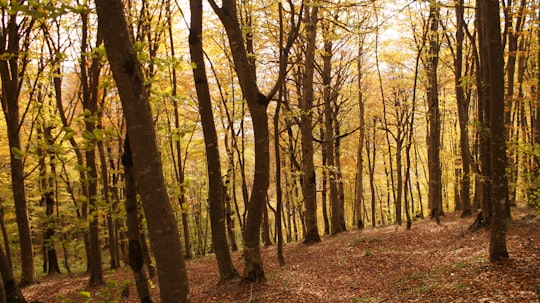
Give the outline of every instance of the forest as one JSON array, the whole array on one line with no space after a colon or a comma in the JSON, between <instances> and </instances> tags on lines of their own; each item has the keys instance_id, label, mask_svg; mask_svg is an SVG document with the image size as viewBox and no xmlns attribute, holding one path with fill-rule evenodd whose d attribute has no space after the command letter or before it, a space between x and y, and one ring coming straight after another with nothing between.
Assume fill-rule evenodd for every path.
<instances>
[{"instance_id":1,"label":"forest","mask_svg":"<svg viewBox=\"0 0 540 303\"><path fill-rule=\"evenodd\" d=\"M83 277L84 284L76 295L83 302L118 302L127 297L142 302L191 302L190 293L199 294L193 271L202 259L213 263L199 268L201 275L212 270L223 293L215 295L225 302L231 281L248 293L274 291L279 270L267 264L269 257L286 269L289 252L296 262L311 255L311 261L294 266L317 266L317 260L347 247L368 259L401 238L416 242L410 253L426 252L427 241L458 240L442 245L450 250L456 242L465 250L465 236L478 241L487 263L472 265L459 258L445 260L467 281L474 271L525 268L526 295L490 301L529 301L540 297L538 221L540 202L540 2L523 0L430 1L342 0L222 1L120 0L4 0L0 2L0 97L4 119L0 119L0 279L0 302L50 302L28 294L45 281ZM298 297L301 302L386 302L414 300L382 293L365 297ZM407 275L399 283L424 282L425 275ZM127 268L130 276L121 282L107 277ZM96 300L96 290L113 288L122 292L103 296ZM58 302L74 302L74 298L58 296ZM194 296L192 302L213 300ZM400 264L384 268L391 273ZM467 289L458 283L456 292Z\"/></svg>"}]
</instances>

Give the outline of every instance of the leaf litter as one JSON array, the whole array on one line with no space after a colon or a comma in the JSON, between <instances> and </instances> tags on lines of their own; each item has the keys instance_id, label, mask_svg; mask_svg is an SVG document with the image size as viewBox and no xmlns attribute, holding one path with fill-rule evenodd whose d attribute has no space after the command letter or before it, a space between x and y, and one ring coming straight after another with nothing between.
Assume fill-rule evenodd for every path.
<instances>
[{"instance_id":1,"label":"leaf litter","mask_svg":"<svg viewBox=\"0 0 540 303\"><path fill-rule=\"evenodd\" d=\"M247 284L237 280L220 283L217 266L213 256L199 257L186 261L189 279L191 302L347 302L356 303L411 302L540 302L540 209L513 209L513 220L509 225L506 242L511 259L493 264L488 261L489 230L467 231L475 218L460 219L458 213L447 214L441 218L441 226L428 219L414 221L411 231L397 225L348 231L332 236L324 236L322 242L309 246L299 243L284 244L285 266L279 266L276 247L261 248L267 282L263 284ZM86 289L88 276L84 274L57 275L40 277L40 283L23 288L23 292L28 302L139 302L129 267L124 267L106 274L108 285L102 288ZM243 262L241 252L236 252L232 254L237 271L242 272ZM132 281L129 285L129 296L121 297L124 281ZM152 290L154 302L158 302L158 288L155 284Z\"/></svg>"}]
</instances>

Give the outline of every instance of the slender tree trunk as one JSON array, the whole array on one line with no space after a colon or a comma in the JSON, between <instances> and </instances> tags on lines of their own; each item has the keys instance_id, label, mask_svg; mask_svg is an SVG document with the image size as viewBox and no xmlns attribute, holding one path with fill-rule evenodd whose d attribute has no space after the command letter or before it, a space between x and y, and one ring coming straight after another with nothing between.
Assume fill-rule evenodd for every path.
<instances>
[{"instance_id":1,"label":"slender tree trunk","mask_svg":"<svg viewBox=\"0 0 540 303\"><path fill-rule=\"evenodd\" d=\"M8 264L11 269L13 267L11 259L11 254L10 243L8 234L4 218L4 209L2 205L3 203L2 199L0 197L0 227L2 231L3 242L5 251L4 254Z\"/></svg>"},{"instance_id":2,"label":"slender tree trunk","mask_svg":"<svg viewBox=\"0 0 540 303\"><path fill-rule=\"evenodd\" d=\"M127 131L129 135L138 192L141 197L149 232L152 247L156 260L161 300L163 302L189 302L187 275L176 220L168 196L155 134L152 114L143 76L129 33L123 10L122 1L118 0L96 0L96 4L99 26L103 36L112 72L117 85L126 119Z\"/></svg>"},{"instance_id":3,"label":"slender tree trunk","mask_svg":"<svg viewBox=\"0 0 540 303\"><path fill-rule=\"evenodd\" d=\"M279 90L279 96L275 111L273 120L274 134L274 153L276 161L275 171L276 181L275 179L276 189L276 210L275 225L277 240L277 253L278 261L281 266L285 265L285 261L283 253L283 236L282 223L283 201L282 202L283 195L281 181L282 183L281 174L282 174L281 169L280 143L280 122L279 122L281 106L281 102L283 98L283 90Z\"/></svg>"},{"instance_id":4,"label":"slender tree trunk","mask_svg":"<svg viewBox=\"0 0 540 303\"><path fill-rule=\"evenodd\" d=\"M302 113L300 121L300 129L302 136L302 170L303 174L302 185L303 199L304 197L306 233L304 243L309 244L316 243L321 241L318 230L317 222L316 179L313 158L314 153L312 127L313 105L314 92L313 87L314 67L316 34L316 30L318 18L318 6L314 5L306 8L306 30L307 42L305 58L305 71L304 69L301 103Z\"/></svg>"},{"instance_id":5,"label":"slender tree trunk","mask_svg":"<svg viewBox=\"0 0 540 303\"><path fill-rule=\"evenodd\" d=\"M208 197L210 208L210 216L213 246L216 256L221 280L224 281L237 277L237 273L232 262L227 241L225 219L225 205L221 172L220 156L218 146L217 132L214 124L214 120L208 82L206 76L205 66L203 54L202 34L203 16L202 0L190 0L191 16L191 26L189 40L191 59L193 63L193 73L199 104L199 108L204 136L205 143L210 195Z\"/></svg>"},{"instance_id":6,"label":"slender tree trunk","mask_svg":"<svg viewBox=\"0 0 540 303\"><path fill-rule=\"evenodd\" d=\"M5 302L12 303L27 303L21 291L20 287L15 280L13 273L12 267L10 266L9 261L3 249L0 245L0 275L3 289L2 294L5 294Z\"/></svg>"},{"instance_id":7,"label":"slender tree trunk","mask_svg":"<svg viewBox=\"0 0 540 303\"><path fill-rule=\"evenodd\" d=\"M469 105L465 97L464 89L465 83L462 78L463 60L464 26L464 5L463 0L456 1L456 17L457 21L456 38L455 73L455 85L458 116L460 139L461 176L459 179L460 189L459 195L462 212L461 216L466 217L472 215L472 209L470 195L471 158L470 154L468 128L468 119L469 115L468 110Z\"/></svg>"},{"instance_id":8,"label":"slender tree trunk","mask_svg":"<svg viewBox=\"0 0 540 303\"><path fill-rule=\"evenodd\" d=\"M371 219L372 227L376 227L376 199L375 176L376 153L377 149L375 142L376 137L376 121L374 117L373 124L373 128L372 126L373 132L371 138L366 137L366 144L367 156L369 175L369 180L371 196Z\"/></svg>"},{"instance_id":9,"label":"slender tree trunk","mask_svg":"<svg viewBox=\"0 0 540 303\"><path fill-rule=\"evenodd\" d=\"M117 212L111 198L111 191L109 181L109 175L107 161L104 147L102 141L97 142L97 146L99 154L102 184L102 192L105 203L108 207L108 212L106 216L108 232L108 241L110 260L110 268L113 269L120 267L119 248L117 237L117 230L116 221L113 217L113 214Z\"/></svg>"},{"instance_id":10,"label":"slender tree trunk","mask_svg":"<svg viewBox=\"0 0 540 303\"><path fill-rule=\"evenodd\" d=\"M251 116L253 125L253 136L255 140L255 164L252 193L247 208L247 215L243 231L244 239L244 279L248 281L261 282L266 280L263 267L259 243L263 209L266 205L266 199L269 182L269 136L267 110L269 98L259 91L253 69L249 62L242 31L239 25L235 0L223 0L221 9L214 1L210 0L210 4L222 22L227 33L236 71L243 95L246 100Z\"/></svg>"},{"instance_id":11,"label":"slender tree trunk","mask_svg":"<svg viewBox=\"0 0 540 303\"><path fill-rule=\"evenodd\" d=\"M492 193L490 175L491 177L490 148L490 144L491 136L489 135L490 123L490 103L491 105L489 90L489 72L487 31L484 10L486 9L484 0L477 3L476 12L480 58L477 73L478 107L479 123L480 127L479 134L479 157L481 173L480 180L480 203L481 211L479 219L480 227L485 227L491 225L492 215L492 201L491 197Z\"/></svg>"},{"instance_id":12,"label":"slender tree trunk","mask_svg":"<svg viewBox=\"0 0 540 303\"><path fill-rule=\"evenodd\" d=\"M334 234L344 231L342 221L342 216L338 186L339 179L338 177L336 161L334 145L335 144L334 129L336 121L334 121L334 112L332 105L330 92L331 84L332 60L333 44L330 38L329 26L324 23L323 28L324 49L323 58L322 78L323 84L324 114L324 133L325 135L323 145L326 157L326 165L324 166L327 171L327 175L329 182L331 213L331 233ZM316 31L316 21L318 17L315 13L309 22L313 22L314 31ZM316 36L313 33L313 42L308 41L308 51L310 43L315 43ZM303 108L304 112L311 112L311 109ZM308 70L306 66L306 75ZM306 60L308 55L306 53Z\"/></svg>"},{"instance_id":13,"label":"slender tree trunk","mask_svg":"<svg viewBox=\"0 0 540 303\"><path fill-rule=\"evenodd\" d=\"M183 230L185 256L187 260L192 258L191 238L190 236L188 214L188 207L185 202L185 175L183 162L184 157L182 157L181 138L175 139L176 159L177 163L175 167L175 173L179 188L179 195L178 200L181 211L182 224ZM177 75L176 70L174 67L171 72L171 81L172 89L171 96L173 100L174 114L174 121L177 131L180 127L180 119L178 102L173 99L178 97L177 86ZM174 39L171 9L171 4L169 0L166 7L167 11L167 25L169 33L170 50L170 54L173 59L176 55L176 48ZM174 149L172 146L171 151L174 155Z\"/></svg>"},{"instance_id":14,"label":"slender tree trunk","mask_svg":"<svg viewBox=\"0 0 540 303\"><path fill-rule=\"evenodd\" d=\"M137 193L131 151L127 136L124 145L124 152L122 158L122 163L124 167L125 193L125 200L126 218L128 245L129 265L133 272L135 280L136 287L140 301L144 303L150 303L152 301L148 279L144 265L144 259L143 248L141 243L140 232L142 229L139 223L137 200Z\"/></svg>"},{"instance_id":15,"label":"slender tree trunk","mask_svg":"<svg viewBox=\"0 0 540 303\"><path fill-rule=\"evenodd\" d=\"M440 21L439 4L434 0L430 0L429 31L429 55L428 72L429 76L428 95L428 108L429 134L428 139L429 187L429 196L430 214L431 218L435 218L438 224L440 222L439 216L443 213L442 204L442 193L440 155L440 141L441 121L439 107L438 84L438 64L440 43L438 40L438 25Z\"/></svg>"},{"instance_id":16,"label":"slender tree trunk","mask_svg":"<svg viewBox=\"0 0 540 303\"><path fill-rule=\"evenodd\" d=\"M95 286L104 285L105 281L103 271L99 232L99 216L98 179L96 157L97 137L93 134L96 127L96 121L98 113L97 98L98 82L100 63L98 58L93 58L89 69L87 65L88 47L88 13L81 14L82 20L82 26L80 75L82 87L82 101L85 112L84 118L86 138L85 147L85 153L87 177L86 184L88 192L87 200L89 207L89 236L90 260L89 269L90 275L89 282L89 286ZM98 39L96 46L101 43Z\"/></svg>"},{"instance_id":17,"label":"slender tree trunk","mask_svg":"<svg viewBox=\"0 0 540 303\"><path fill-rule=\"evenodd\" d=\"M328 193L327 187L328 181L328 169L325 169L328 167L327 152L326 148L322 148L321 154L322 166L323 168L321 174L321 181L322 185L321 192L321 205L323 220L324 230L324 234L326 235L330 234L330 225L328 211L327 203ZM326 138L324 127L321 127L321 138Z\"/></svg>"},{"instance_id":18,"label":"slender tree trunk","mask_svg":"<svg viewBox=\"0 0 540 303\"><path fill-rule=\"evenodd\" d=\"M532 207L536 207L540 206L540 159L540 154L534 154L532 161L532 165L531 169L532 173L532 179L528 189L528 205ZM536 75L536 88L537 92L535 100L533 102L534 109L531 115L535 118L531 119L535 122L532 123L533 141L533 145L536 146L540 145L540 92L539 94L540 86L540 71L538 71ZM537 41L536 48L537 46L536 61L540 63L540 30L537 30L537 34L536 38ZM540 18L540 8L538 8L537 15L537 22Z\"/></svg>"},{"instance_id":19,"label":"slender tree trunk","mask_svg":"<svg viewBox=\"0 0 540 303\"><path fill-rule=\"evenodd\" d=\"M357 156L357 162L355 176L355 212L354 223L358 229L363 229L364 227L362 207L364 187L363 186L363 164L364 166L363 152L365 137L365 112L363 92L362 82L363 72L362 68L363 64L362 60L363 56L363 39L359 44L359 50L357 66L358 74L358 92L359 124L359 132Z\"/></svg>"},{"instance_id":20,"label":"slender tree trunk","mask_svg":"<svg viewBox=\"0 0 540 303\"><path fill-rule=\"evenodd\" d=\"M60 269L56 252L55 245L56 243L54 239L56 224L57 224L54 212L56 202L54 198L55 189L55 179L56 171L54 161L55 155L47 151L49 158L50 173L47 177L46 171L46 167L44 167L44 171L42 183L43 183L42 190L43 191L42 200L45 204L46 208L45 212L47 217L46 226L44 233L44 245L46 253L45 255L47 263L46 272L49 274L60 273ZM49 147L54 144L51 132L51 127L45 126L43 132L45 142L45 146ZM43 157L43 165L45 166L45 160ZM43 155L44 158L47 155Z\"/></svg>"}]
</instances>

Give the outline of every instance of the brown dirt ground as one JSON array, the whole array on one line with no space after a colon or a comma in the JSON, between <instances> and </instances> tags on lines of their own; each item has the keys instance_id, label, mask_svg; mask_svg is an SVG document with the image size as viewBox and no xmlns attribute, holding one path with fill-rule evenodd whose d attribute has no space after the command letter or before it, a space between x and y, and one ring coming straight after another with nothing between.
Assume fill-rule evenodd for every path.
<instances>
[{"instance_id":1,"label":"brown dirt ground","mask_svg":"<svg viewBox=\"0 0 540 303\"><path fill-rule=\"evenodd\" d=\"M219 278L215 261L211 255L186 261L189 277L191 302L353 302L357 303L380 302L540 302L540 210L528 209L513 209L513 220L508 229L507 242L510 257L508 261L492 264L488 262L489 231L468 232L468 228L475 218L460 219L457 213L443 216L440 226L429 220L415 221L410 232L403 227L390 226L345 232L337 235L323 237L323 242L310 246L295 242L284 246L286 265L281 268L278 263L275 246L262 249L266 276L268 281L264 284L243 284L238 280L218 284ZM109 285L98 289L86 289L87 275L58 275L40 278L40 283L22 289L28 302L139 302L129 268L125 267L106 274ZM120 299L122 284L130 282L129 298ZM236 267L241 273L242 267L241 252L234 252L233 257ZM153 287L154 301L158 302L158 287ZM86 300L80 295L85 291L91 298Z\"/></svg>"}]
</instances>

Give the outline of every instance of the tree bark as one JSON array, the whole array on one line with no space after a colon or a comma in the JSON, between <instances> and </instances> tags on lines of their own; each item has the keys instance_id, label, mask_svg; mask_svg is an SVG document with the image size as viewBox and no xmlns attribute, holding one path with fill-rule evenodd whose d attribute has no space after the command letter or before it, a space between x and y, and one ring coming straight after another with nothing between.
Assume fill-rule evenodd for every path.
<instances>
[{"instance_id":1,"label":"tree bark","mask_svg":"<svg viewBox=\"0 0 540 303\"><path fill-rule=\"evenodd\" d=\"M117 85L126 119L127 131L129 135L137 186L142 202L147 221L151 244L156 260L161 300L163 302L189 302L187 274L176 220L168 196L155 134L152 114L143 76L129 33L123 10L122 1L118 0L96 0L96 4L99 26L103 36L112 72Z\"/></svg>"},{"instance_id":2,"label":"tree bark","mask_svg":"<svg viewBox=\"0 0 540 303\"><path fill-rule=\"evenodd\" d=\"M434 0L430 0L429 31L429 42L428 83L428 113L429 129L428 144L429 196L430 214L431 218L435 218L438 224L440 222L439 216L443 213L442 204L442 191L441 176L440 153L440 141L441 121L439 107L438 84L438 64L440 43L438 40L438 25L440 21L439 8L439 4Z\"/></svg>"},{"instance_id":3,"label":"tree bark","mask_svg":"<svg viewBox=\"0 0 540 303\"><path fill-rule=\"evenodd\" d=\"M459 179L460 189L459 195L462 212L461 216L464 217L472 215L472 208L470 196L470 190L471 160L469 143L468 124L468 120L469 114L468 109L469 105L465 97L464 88L465 84L462 78L463 60L464 26L464 5L463 0L456 1L455 7L457 23L456 38L455 73L455 85L459 127L460 139L461 174L461 178Z\"/></svg>"},{"instance_id":4,"label":"tree bark","mask_svg":"<svg viewBox=\"0 0 540 303\"><path fill-rule=\"evenodd\" d=\"M255 166L252 191L247 208L247 216L245 220L243 233L244 237L244 279L253 282L262 282L266 280L263 267L259 244L260 230L263 209L266 205L266 197L269 184L269 136L267 110L269 99L259 91L253 71L249 61L241 29L239 25L235 0L228 0L222 1L222 8L218 7L214 0L209 0L210 4L222 22L227 33L236 71L243 95L247 102L253 125L253 136L255 140Z\"/></svg>"},{"instance_id":5,"label":"tree bark","mask_svg":"<svg viewBox=\"0 0 540 303\"><path fill-rule=\"evenodd\" d=\"M125 191L125 199L126 219L128 243L128 248L129 264L134 274L136 287L140 301L148 303L152 301L148 280L144 266L144 257L142 244L140 236L141 227L139 224L137 201L137 193L131 151L129 144L129 139L126 137L124 144L124 151L122 157L122 162L124 169Z\"/></svg>"},{"instance_id":6,"label":"tree bark","mask_svg":"<svg viewBox=\"0 0 540 303\"><path fill-rule=\"evenodd\" d=\"M506 210L507 202L507 179L506 175L507 163L505 134L504 113L504 51L501 41L501 37L499 17L499 0L483 0L484 16L483 20L486 31L487 44L485 45L488 49L489 90L490 100L490 130L491 138L490 143L491 161L491 182L492 196L493 218L491 226L489 256L491 262L509 258L506 243L506 235L508 218Z\"/></svg>"},{"instance_id":7,"label":"tree bark","mask_svg":"<svg viewBox=\"0 0 540 303\"><path fill-rule=\"evenodd\" d=\"M485 227L491 225L492 215L492 201L491 197L492 193L490 176L491 178L490 145L491 136L489 135L490 125L490 114L491 96L489 92L489 63L487 29L486 17L484 11L486 9L484 1L479 1L476 10L477 25L478 29L479 53L479 62L477 75L478 105L478 118L480 127L479 134L479 157L481 173L479 183L480 205L482 212L478 215L481 215L481 227Z\"/></svg>"},{"instance_id":8,"label":"tree bark","mask_svg":"<svg viewBox=\"0 0 540 303\"><path fill-rule=\"evenodd\" d=\"M5 302L14 303L27 303L23 295L19 286L15 280L12 268L6 255L3 248L0 245L0 275L3 288L3 294L5 294Z\"/></svg>"},{"instance_id":9,"label":"tree bark","mask_svg":"<svg viewBox=\"0 0 540 303\"><path fill-rule=\"evenodd\" d=\"M283 92L281 89L279 92L278 104L277 102L273 120L274 134L274 153L276 161L275 173L276 177L275 183L276 185L276 207L275 226L277 241L277 253L278 261L281 266L285 265L285 261L283 253L283 232L282 227L283 197L281 171L280 140L280 124L279 120L280 116L281 104L283 97Z\"/></svg>"},{"instance_id":10,"label":"tree bark","mask_svg":"<svg viewBox=\"0 0 540 303\"><path fill-rule=\"evenodd\" d=\"M363 195L364 191L363 180L363 166L364 164L363 153L365 137L365 111L363 89L362 85L363 73L363 61L362 61L364 54L363 43L363 39L361 39L358 46L359 50L357 66L358 76L358 99L359 133L357 155L357 162L355 176L355 210L354 223L358 229L363 229L365 225L363 218Z\"/></svg>"},{"instance_id":11,"label":"tree bark","mask_svg":"<svg viewBox=\"0 0 540 303\"><path fill-rule=\"evenodd\" d=\"M171 146L172 159L175 164L174 170L179 189L178 200L181 212L182 224L184 240L184 250L186 259L191 259L192 257L191 237L189 228L188 211L188 207L186 204L184 162L187 157L183 157L182 154L181 140L182 136L178 136L180 137L170 142ZM179 131L181 126L180 122L179 103L175 101L178 96L178 88L177 72L174 67L171 71L171 82L172 90L171 95L174 111L174 121L175 131ZM176 58L176 47L174 39L174 34L173 19L171 9L171 4L170 0L167 0L166 6L167 22L167 27L169 36L170 50L170 54L171 58ZM176 159L174 155L176 151Z\"/></svg>"},{"instance_id":12,"label":"tree bark","mask_svg":"<svg viewBox=\"0 0 540 303\"><path fill-rule=\"evenodd\" d=\"M191 16L191 26L189 40L189 44L192 64L192 68L199 105L199 110L204 137L208 172L210 216L211 224L212 240L220 274L220 280L224 281L232 279L238 276L237 272L233 265L227 241L225 218L225 195L223 191L224 188L221 175L221 167L218 140L215 126L211 100L204 62L202 33L203 23L203 11L202 0L190 0Z\"/></svg>"},{"instance_id":13,"label":"tree bark","mask_svg":"<svg viewBox=\"0 0 540 303\"><path fill-rule=\"evenodd\" d=\"M300 122L300 129L302 136L302 169L303 175L302 184L302 188L305 210L305 215L306 233L304 243L309 244L316 243L321 241L319 234L317 222L316 183L316 178L313 159L314 152L312 128L313 105L314 91L313 83L315 63L315 54L316 32L318 17L318 4L311 7L307 6L305 20L307 41L305 59L305 68L304 70L301 103L302 112Z\"/></svg>"},{"instance_id":14,"label":"tree bark","mask_svg":"<svg viewBox=\"0 0 540 303\"><path fill-rule=\"evenodd\" d=\"M98 179L96 157L97 138L94 132L96 128L96 123L98 112L97 97L100 62L96 56L91 61L91 67L87 66L88 46L88 13L81 14L82 22L81 54L80 69L80 79L82 87L82 102L84 110L85 135L84 148L85 152L87 176L85 184L88 194L85 198L88 204L89 242L90 263L89 268L90 277L88 282L89 286L95 286L104 285L105 281L103 271L99 232L99 225L100 211L99 213ZM100 44L98 32L98 39L96 46Z\"/></svg>"},{"instance_id":15,"label":"tree bark","mask_svg":"<svg viewBox=\"0 0 540 303\"><path fill-rule=\"evenodd\" d=\"M0 76L2 89L1 100L7 127L8 139L10 150L10 161L12 188L19 239L21 262L21 284L26 285L36 283L33 252L32 238L29 221L28 210L25 192L23 155L21 147L20 136L20 126L22 122L19 115L19 100L21 84L20 76L25 72L23 70L25 65L18 64L26 59L23 54L27 51L26 49L20 50L19 43L29 44L29 42L24 40L29 38L20 35L27 34L33 25L33 21L25 28L21 28L18 23L19 17L17 14L9 14L2 8L2 13L10 16L2 21L2 29L0 35L0 45L2 45L0 52L4 59L0 60Z\"/></svg>"}]
</instances>

